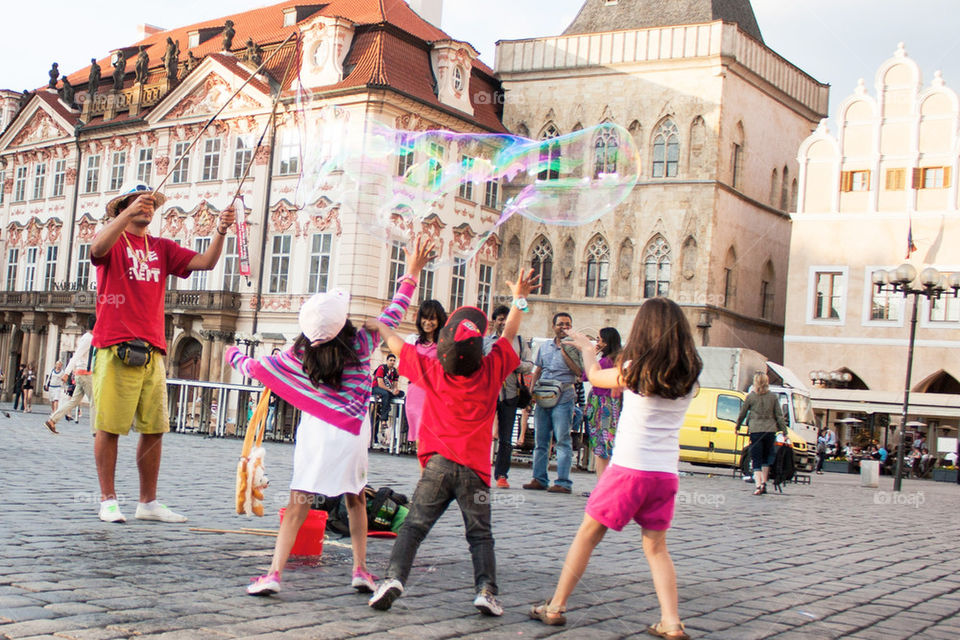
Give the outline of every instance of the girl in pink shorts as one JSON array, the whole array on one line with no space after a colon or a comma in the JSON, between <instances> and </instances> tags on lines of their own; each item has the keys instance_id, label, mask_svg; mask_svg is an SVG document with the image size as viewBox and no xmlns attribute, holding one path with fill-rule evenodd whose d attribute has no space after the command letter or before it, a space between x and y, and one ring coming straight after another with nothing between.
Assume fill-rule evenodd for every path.
<instances>
[{"instance_id":1,"label":"girl in pink shorts","mask_svg":"<svg viewBox=\"0 0 960 640\"><path fill-rule=\"evenodd\" d=\"M623 403L611 462L588 500L584 519L567 554L555 592L550 600L532 607L529 615L549 625L564 625L567 601L586 568L593 550L610 527L620 532L632 519L641 526L644 552L649 564L661 611L660 621L646 628L650 635L677 640L689 638L679 617L675 570L666 545L666 532L672 520L678 484L679 431L692 398L702 366L689 325L678 305L665 297L646 300L637 314L629 338L614 368L602 369L596 360L594 347L585 335L572 333L570 337L583 354L585 372L591 384L599 388L623 388Z\"/></svg>"}]
</instances>

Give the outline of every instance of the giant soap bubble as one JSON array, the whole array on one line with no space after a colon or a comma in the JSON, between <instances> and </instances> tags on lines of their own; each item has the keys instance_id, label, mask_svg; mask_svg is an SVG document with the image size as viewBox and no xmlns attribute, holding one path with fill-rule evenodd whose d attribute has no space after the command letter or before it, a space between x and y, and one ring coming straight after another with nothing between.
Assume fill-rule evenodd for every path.
<instances>
[{"instance_id":1,"label":"giant soap bubble","mask_svg":"<svg viewBox=\"0 0 960 640\"><path fill-rule=\"evenodd\" d=\"M319 202L340 208L342 217L355 216L359 228L382 242L405 241L416 231L452 228L454 240L443 248L436 265L449 264L475 256L505 221L516 215L547 224L574 226L589 223L612 211L629 195L639 176L639 156L631 135L619 125L607 123L551 139L537 141L513 135L461 133L440 130L405 131L369 122L351 122L348 111L335 106L310 113L303 135L307 150L297 201L307 205Z\"/></svg>"}]
</instances>

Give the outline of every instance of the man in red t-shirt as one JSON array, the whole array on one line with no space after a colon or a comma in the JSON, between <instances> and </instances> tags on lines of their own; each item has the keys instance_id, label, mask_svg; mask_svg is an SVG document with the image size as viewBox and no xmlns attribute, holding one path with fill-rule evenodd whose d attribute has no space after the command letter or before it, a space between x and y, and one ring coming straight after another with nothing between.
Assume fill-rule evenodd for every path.
<instances>
[{"instance_id":1,"label":"man in red t-shirt","mask_svg":"<svg viewBox=\"0 0 960 640\"><path fill-rule=\"evenodd\" d=\"M106 522L126 522L117 502L114 481L119 435L127 435L132 425L140 434L137 452L140 487L136 519L183 523L187 518L158 503L156 497L163 434L169 430L163 356L166 352L164 309L165 284L168 274L184 278L194 271L212 269L218 261L226 233L236 219L232 206L221 213L209 247L202 255L183 248L171 240L148 235L147 230L156 208L164 203L165 197L138 183L107 203L107 224L94 238L91 248L91 261L97 269L96 325L93 332L93 345L97 350L94 362L93 385L96 429L94 451L101 492L100 519Z\"/></svg>"},{"instance_id":2,"label":"man in red t-shirt","mask_svg":"<svg viewBox=\"0 0 960 640\"><path fill-rule=\"evenodd\" d=\"M519 366L520 360L511 345L527 305L525 298L533 289L535 279L531 271L521 272L517 283L510 283L515 298L502 335L485 358L482 351L487 317L478 308L462 307L451 315L439 335L436 359L420 355L414 345L407 344L390 328L378 322L377 327L390 350L400 358L400 375L419 383L426 393L418 445L418 458L423 469L410 509L394 545L385 578L371 599L370 607L386 611L403 591L418 548L430 529L455 498L461 510L474 568L476 597L473 604L483 614L500 616L503 611L497 599L494 544L491 526L490 496L492 428L497 397L505 378Z\"/></svg>"}]
</instances>

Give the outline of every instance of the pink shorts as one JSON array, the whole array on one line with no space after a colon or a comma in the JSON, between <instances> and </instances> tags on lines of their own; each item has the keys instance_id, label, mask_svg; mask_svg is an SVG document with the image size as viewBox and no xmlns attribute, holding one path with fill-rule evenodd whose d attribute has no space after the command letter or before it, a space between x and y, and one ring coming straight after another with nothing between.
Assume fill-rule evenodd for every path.
<instances>
[{"instance_id":1,"label":"pink shorts","mask_svg":"<svg viewBox=\"0 0 960 640\"><path fill-rule=\"evenodd\" d=\"M643 528L653 530L669 530L674 512L676 494L678 490L678 478L675 474L663 472L640 471L611 464L604 472L587 502L586 514L610 529L620 531L633 519Z\"/></svg>"}]
</instances>

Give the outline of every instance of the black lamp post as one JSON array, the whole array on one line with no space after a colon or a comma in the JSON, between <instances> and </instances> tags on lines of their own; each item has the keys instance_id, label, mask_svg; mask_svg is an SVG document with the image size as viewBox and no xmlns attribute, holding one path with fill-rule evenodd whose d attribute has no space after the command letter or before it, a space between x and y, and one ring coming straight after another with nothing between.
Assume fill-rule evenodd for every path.
<instances>
[{"instance_id":1,"label":"black lamp post","mask_svg":"<svg viewBox=\"0 0 960 640\"><path fill-rule=\"evenodd\" d=\"M912 265L905 263L891 271L879 270L873 272L872 280L878 292L891 291L901 293L904 298L913 295L913 301L908 348L908 356L901 419L898 429L898 441L896 467L894 482L894 491L900 491L904 458L904 433L909 405L909 400L919 297L922 295L932 301L938 299L950 288L955 298L960 290L960 273L953 273L948 277L932 267L925 268L920 274L919 283L921 288L914 288L913 284L917 277L916 269Z\"/></svg>"}]
</instances>

